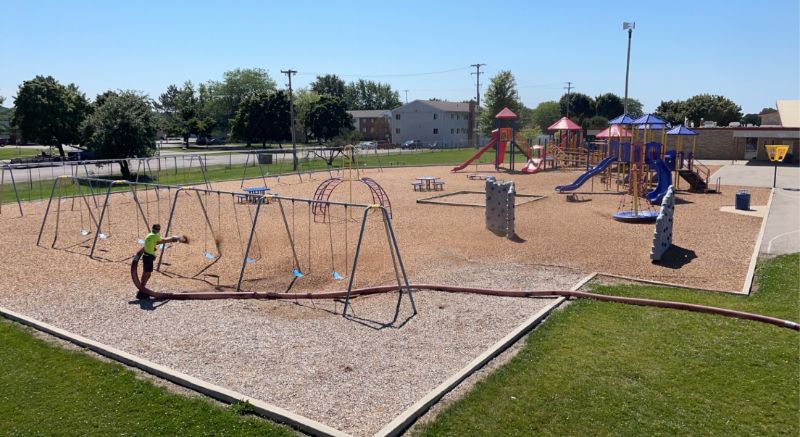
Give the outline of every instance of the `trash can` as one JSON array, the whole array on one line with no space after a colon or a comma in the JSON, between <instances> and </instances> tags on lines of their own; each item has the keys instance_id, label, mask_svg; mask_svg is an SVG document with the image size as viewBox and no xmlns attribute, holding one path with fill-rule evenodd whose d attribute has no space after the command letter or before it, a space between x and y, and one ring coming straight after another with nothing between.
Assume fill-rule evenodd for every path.
<instances>
[{"instance_id":1,"label":"trash can","mask_svg":"<svg viewBox=\"0 0 800 437\"><path fill-rule=\"evenodd\" d=\"M740 190L736 193L735 202L735 209L739 210L743 210L747 211L750 210L750 193L746 190Z\"/></svg>"},{"instance_id":2,"label":"trash can","mask_svg":"<svg viewBox=\"0 0 800 437\"><path fill-rule=\"evenodd\" d=\"M258 163L261 164L272 164L273 162L273 158L272 154L258 154Z\"/></svg>"}]
</instances>

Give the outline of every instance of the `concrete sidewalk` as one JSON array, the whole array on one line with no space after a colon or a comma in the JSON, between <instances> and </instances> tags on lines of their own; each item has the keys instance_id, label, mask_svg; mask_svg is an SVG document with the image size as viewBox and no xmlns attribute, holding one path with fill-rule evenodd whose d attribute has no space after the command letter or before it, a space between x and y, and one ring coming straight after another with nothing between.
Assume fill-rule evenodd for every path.
<instances>
[{"instance_id":1,"label":"concrete sidewalk","mask_svg":"<svg viewBox=\"0 0 800 437\"><path fill-rule=\"evenodd\" d=\"M747 165L747 161L737 161L734 165L729 162L708 178L711 185L716 185L717 178L720 178L721 185L745 187L773 187L774 166L770 165ZM777 187L781 188L800 189L800 167L796 166L783 165L779 165L777 171Z\"/></svg>"},{"instance_id":2,"label":"concrete sidewalk","mask_svg":"<svg viewBox=\"0 0 800 437\"><path fill-rule=\"evenodd\" d=\"M800 252L800 190L794 189L783 189L777 188L774 193L759 254L763 256L772 256Z\"/></svg>"}]
</instances>

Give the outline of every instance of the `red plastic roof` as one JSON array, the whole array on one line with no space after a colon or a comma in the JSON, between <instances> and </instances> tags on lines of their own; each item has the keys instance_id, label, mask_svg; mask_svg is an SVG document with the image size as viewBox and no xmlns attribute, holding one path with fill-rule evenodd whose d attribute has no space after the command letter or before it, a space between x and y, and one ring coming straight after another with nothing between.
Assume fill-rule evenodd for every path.
<instances>
[{"instance_id":1,"label":"red plastic roof","mask_svg":"<svg viewBox=\"0 0 800 437\"><path fill-rule=\"evenodd\" d=\"M548 130L581 130L581 127L568 118L563 116L562 118L550 126L549 125Z\"/></svg>"},{"instance_id":2,"label":"red plastic roof","mask_svg":"<svg viewBox=\"0 0 800 437\"><path fill-rule=\"evenodd\" d=\"M505 107L494 117L497 119L517 119L517 115L507 107Z\"/></svg>"},{"instance_id":3,"label":"red plastic roof","mask_svg":"<svg viewBox=\"0 0 800 437\"><path fill-rule=\"evenodd\" d=\"M611 125L611 126L603 130L596 135L596 138L618 138L631 137L632 135L623 127L619 125Z\"/></svg>"}]
</instances>

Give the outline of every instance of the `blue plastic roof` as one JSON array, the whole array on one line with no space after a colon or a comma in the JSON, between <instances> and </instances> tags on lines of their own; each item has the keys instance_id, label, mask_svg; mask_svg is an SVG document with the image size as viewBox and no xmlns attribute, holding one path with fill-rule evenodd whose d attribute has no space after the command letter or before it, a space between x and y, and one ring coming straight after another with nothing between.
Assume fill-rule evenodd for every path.
<instances>
[{"instance_id":1,"label":"blue plastic roof","mask_svg":"<svg viewBox=\"0 0 800 437\"><path fill-rule=\"evenodd\" d=\"M687 128L683 125L679 125L675 127L666 132L669 135L698 135L698 133L688 128Z\"/></svg>"},{"instance_id":2,"label":"blue plastic roof","mask_svg":"<svg viewBox=\"0 0 800 437\"><path fill-rule=\"evenodd\" d=\"M634 121L632 117L631 117L627 114L623 114L609 121L609 124L626 125L634 124L633 123Z\"/></svg>"},{"instance_id":3,"label":"blue plastic roof","mask_svg":"<svg viewBox=\"0 0 800 437\"><path fill-rule=\"evenodd\" d=\"M666 125L667 121L659 117L652 114L645 114L632 122L632 124L639 125L663 125L656 128L660 128Z\"/></svg>"}]
</instances>

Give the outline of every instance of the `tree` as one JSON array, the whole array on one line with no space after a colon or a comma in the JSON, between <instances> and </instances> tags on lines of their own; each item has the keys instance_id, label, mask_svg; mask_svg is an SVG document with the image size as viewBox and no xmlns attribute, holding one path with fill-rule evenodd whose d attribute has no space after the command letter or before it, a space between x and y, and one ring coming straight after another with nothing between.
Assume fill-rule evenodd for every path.
<instances>
[{"instance_id":1,"label":"tree","mask_svg":"<svg viewBox=\"0 0 800 437\"><path fill-rule=\"evenodd\" d=\"M742 117L741 107L737 105L731 100L723 96L706 94L700 94L690 98L685 102L688 119L700 126L701 120L712 121L716 121L719 126L727 126L730 122L739 121Z\"/></svg>"},{"instance_id":2,"label":"tree","mask_svg":"<svg viewBox=\"0 0 800 437\"><path fill-rule=\"evenodd\" d=\"M225 134L230 130L230 121L234 116L244 98L260 92L273 92L277 90L276 83L265 70L258 68L250 69L237 69L225 72L222 82L210 81L205 84L208 96L207 106L204 110L215 122L216 126Z\"/></svg>"},{"instance_id":3,"label":"tree","mask_svg":"<svg viewBox=\"0 0 800 437\"><path fill-rule=\"evenodd\" d=\"M541 132L547 132L548 127L561 118L561 108L559 103L554 101L548 101L540 103L536 108L532 109L532 123L538 127Z\"/></svg>"},{"instance_id":4,"label":"tree","mask_svg":"<svg viewBox=\"0 0 800 437\"><path fill-rule=\"evenodd\" d=\"M770 107L763 107L759 114L761 114L774 112L778 111L774 108Z\"/></svg>"},{"instance_id":5,"label":"tree","mask_svg":"<svg viewBox=\"0 0 800 437\"><path fill-rule=\"evenodd\" d=\"M673 125L684 124L685 118L687 116L686 103L685 101L670 101L662 101L656 109L655 111L655 115L659 116Z\"/></svg>"},{"instance_id":6,"label":"tree","mask_svg":"<svg viewBox=\"0 0 800 437\"><path fill-rule=\"evenodd\" d=\"M335 75L326 75L324 76L317 76L315 81L310 84L310 89L320 95L327 94L341 99L345 99L345 90L346 86L344 81Z\"/></svg>"},{"instance_id":7,"label":"tree","mask_svg":"<svg viewBox=\"0 0 800 437\"><path fill-rule=\"evenodd\" d=\"M199 107L197 98L191 80L184 83L183 88L179 88L175 85L170 85L165 93L161 94L158 107L163 111L165 126L163 126L164 130L170 135L178 135L182 137L186 148L189 144L189 138L191 134L197 134L199 130Z\"/></svg>"},{"instance_id":8,"label":"tree","mask_svg":"<svg viewBox=\"0 0 800 437\"><path fill-rule=\"evenodd\" d=\"M83 93L73 83L66 86L61 84L52 77L36 76L33 80L25 81L19 88L14 103L15 109L12 123L19 128L22 138L34 141L43 145L58 147L60 155L64 158L63 144L78 144L80 140L80 125L91 110L91 106Z\"/></svg>"},{"instance_id":9,"label":"tree","mask_svg":"<svg viewBox=\"0 0 800 437\"><path fill-rule=\"evenodd\" d=\"M608 125L609 120L607 118L598 115L587 119L583 119L582 127L585 131L589 129L602 129L607 128L609 124Z\"/></svg>"},{"instance_id":10,"label":"tree","mask_svg":"<svg viewBox=\"0 0 800 437\"><path fill-rule=\"evenodd\" d=\"M310 134L320 142L337 136L344 131L352 130L353 122L351 115L347 112L347 108L344 102L340 99L327 95L322 95L317 103L306 113L305 124L306 128Z\"/></svg>"},{"instance_id":11,"label":"tree","mask_svg":"<svg viewBox=\"0 0 800 437\"><path fill-rule=\"evenodd\" d=\"M749 113L744 115L741 121L741 124L746 126L747 125L751 125L760 126L761 124L761 119L758 114L755 114Z\"/></svg>"},{"instance_id":12,"label":"tree","mask_svg":"<svg viewBox=\"0 0 800 437\"><path fill-rule=\"evenodd\" d=\"M522 112L523 105L520 100L516 87L515 79L513 75L510 71L505 70L500 72L491 79L488 87L484 95L484 101L485 107L482 111L480 118L481 131L488 135L495 127L495 115L506 107L518 115Z\"/></svg>"},{"instance_id":13,"label":"tree","mask_svg":"<svg viewBox=\"0 0 800 437\"><path fill-rule=\"evenodd\" d=\"M358 81L349 83L345 88L345 95L344 99L347 109L354 110L368 110L391 109L401 106L400 96L397 91L392 90L391 85L360 79Z\"/></svg>"},{"instance_id":14,"label":"tree","mask_svg":"<svg viewBox=\"0 0 800 437\"><path fill-rule=\"evenodd\" d=\"M601 116L607 119L612 119L622 114L624 110L624 106L621 98L612 93L606 93L595 98L596 115Z\"/></svg>"},{"instance_id":15,"label":"tree","mask_svg":"<svg viewBox=\"0 0 800 437\"><path fill-rule=\"evenodd\" d=\"M569 117L581 124L584 119L593 117L595 114L595 103L593 99L586 94L578 93L569 93L562 96L559 102L562 115L569 114Z\"/></svg>"},{"instance_id":16,"label":"tree","mask_svg":"<svg viewBox=\"0 0 800 437\"><path fill-rule=\"evenodd\" d=\"M628 97L628 109L627 114L631 117L636 118L640 117L644 115L643 104L639 100Z\"/></svg>"},{"instance_id":17,"label":"tree","mask_svg":"<svg viewBox=\"0 0 800 437\"><path fill-rule=\"evenodd\" d=\"M268 141L281 142L291 137L290 124L290 112L288 95L282 91L273 93L262 92L246 97L241 103L232 123L232 132L234 137L245 140L249 146L254 142L260 142L264 148Z\"/></svg>"},{"instance_id":18,"label":"tree","mask_svg":"<svg viewBox=\"0 0 800 437\"><path fill-rule=\"evenodd\" d=\"M121 91L114 93L106 93L100 103L95 102L95 110L84 122L81 126L81 132L86 148L98 158L103 159L118 159L123 178L132 181L127 158L150 156L155 149L155 138L157 131L156 117L150 99L133 91Z\"/></svg>"}]
</instances>

